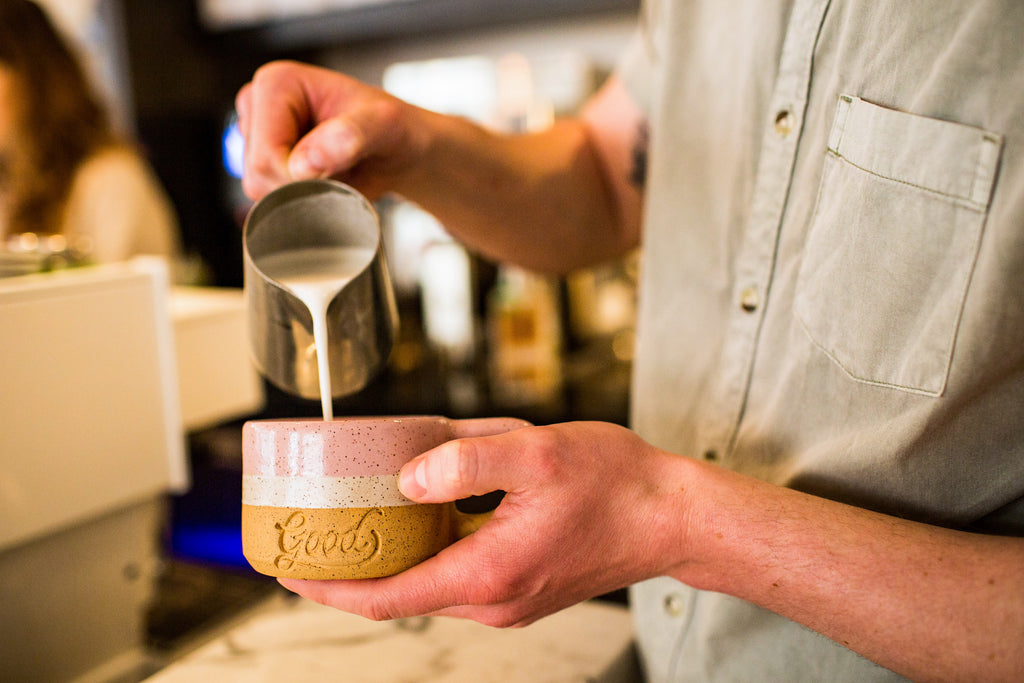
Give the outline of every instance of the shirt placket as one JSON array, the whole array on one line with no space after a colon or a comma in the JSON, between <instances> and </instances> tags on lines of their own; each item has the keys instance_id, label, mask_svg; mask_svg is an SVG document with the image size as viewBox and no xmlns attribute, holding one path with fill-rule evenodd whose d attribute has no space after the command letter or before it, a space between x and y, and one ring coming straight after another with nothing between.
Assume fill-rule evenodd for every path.
<instances>
[{"instance_id":1,"label":"shirt placket","mask_svg":"<svg viewBox=\"0 0 1024 683\"><path fill-rule=\"evenodd\" d=\"M774 270L776 249L806 109L814 50L829 0L795 0L781 54L777 77L764 123L767 129L763 137L749 218L735 262L735 275L727 331L713 388L705 405L706 411L698 432L698 439L706 459L713 460L728 456L733 447L744 409L757 349L759 334L766 310Z\"/></svg>"}]
</instances>

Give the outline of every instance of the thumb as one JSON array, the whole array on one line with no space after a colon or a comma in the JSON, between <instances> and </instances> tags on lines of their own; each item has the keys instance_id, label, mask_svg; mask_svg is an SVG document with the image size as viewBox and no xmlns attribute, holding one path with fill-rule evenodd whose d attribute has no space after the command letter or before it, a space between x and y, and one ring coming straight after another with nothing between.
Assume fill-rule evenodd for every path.
<instances>
[{"instance_id":1,"label":"thumb","mask_svg":"<svg viewBox=\"0 0 1024 683\"><path fill-rule=\"evenodd\" d=\"M364 137L358 127L349 119L341 117L333 117L320 123L309 132L298 142L288 158L288 167L291 177L296 180L331 176L348 170L356 164L364 153Z\"/></svg>"},{"instance_id":2,"label":"thumb","mask_svg":"<svg viewBox=\"0 0 1024 683\"><path fill-rule=\"evenodd\" d=\"M294 179L335 176L351 171L363 160L377 154L386 155L402 132L400 110L404 110L399 100L374 89L356 84L349 84L334 102L322 105L336 113L324 118L298 140L288 159L288 169Z\"/></svg>"},{"instance_id":3,"label":"thumb","mask_svg":"<svg viewBox=\"0 0 1024 683\"><path fill-rule=\"evenodd\" d=\"M420 455L405 465L400 472L399 487L403 494L414 501L425 503L448 502L497 490L511 491L518 488L518 482L514 480L516 468L508 467L512 433L495 436L452 440Z\"/></svg>"}]
</instances>

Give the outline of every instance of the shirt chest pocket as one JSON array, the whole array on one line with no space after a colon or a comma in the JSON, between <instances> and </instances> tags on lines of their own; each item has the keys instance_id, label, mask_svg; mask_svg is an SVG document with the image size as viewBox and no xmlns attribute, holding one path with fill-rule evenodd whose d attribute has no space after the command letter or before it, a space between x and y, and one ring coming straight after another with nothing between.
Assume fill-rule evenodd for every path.
<instances>
[{"instance_id":1,"label":"shirt chest pocket","mask_svg":"<svg viewBox=\"0 0 1024 683\"><path fill-rule=\"evenodd\" d=\"M812 341L855 380L936 396L944 391L964 301L980 242L998 162L1001 137L977 128L888 109L842 94L831 131L818 198L797 283L795 314Z\"/></svg>"}]
</instances>

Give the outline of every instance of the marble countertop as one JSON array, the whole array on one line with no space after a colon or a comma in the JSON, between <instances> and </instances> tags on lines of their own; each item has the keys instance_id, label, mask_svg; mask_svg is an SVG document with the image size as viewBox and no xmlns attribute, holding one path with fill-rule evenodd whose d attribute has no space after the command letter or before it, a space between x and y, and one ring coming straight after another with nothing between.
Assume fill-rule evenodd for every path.
<instances>
[{"instance_id":1,"label":"marble countertop","mask_svg":"<svg viewBox=\"0 0 1024 683\"><path fill-rule=\"evenodd\" d=\"M602 602L582 603L522 628L502 630L451 618L419 618L376 623L298 598L280 597L270 601L240 623L147 679L147 683L190 683L207 680L228 683L345 681L349 683L442 683L587 682L614 683L640 680L632 647L632 622L627 608Z\"/></svg>"}]
</instances>

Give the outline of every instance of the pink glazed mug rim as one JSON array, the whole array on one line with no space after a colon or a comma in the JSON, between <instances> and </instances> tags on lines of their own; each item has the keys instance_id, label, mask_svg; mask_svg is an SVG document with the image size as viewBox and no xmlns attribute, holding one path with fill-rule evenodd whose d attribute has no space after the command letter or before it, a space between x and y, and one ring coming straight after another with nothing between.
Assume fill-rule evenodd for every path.
<instances>
[{"instance_id":1,"label":"pink glazed mug rim","mask_svg":"<svg viewBox=\"0 0 1024 683\"><path fill-rule=\"evenodd\" d=\"M503 422L520 426L529 425L525 421L506 417L454 419L439 415L381 415L342 417L327 421L316 418L290 418L250 420L243 425L243 474L260 476L331 477L373 476L396 474L405 463L427 450L459 436L473 436L475 424L481 427L481 433L495 433L493 425ZM456 434L458 426L463 426L466 434ZM368 429L379 434L367 434Z\"/></svg>"}]
</instances>

